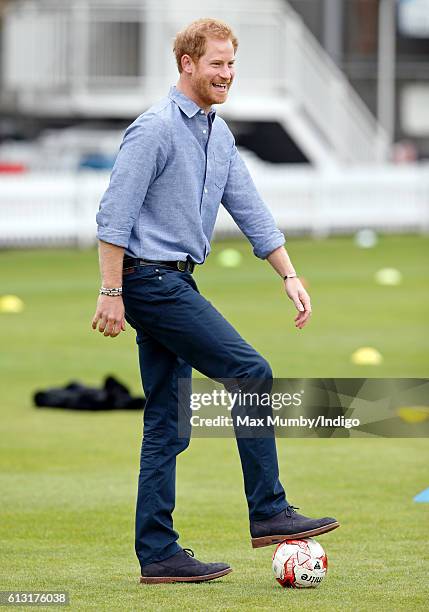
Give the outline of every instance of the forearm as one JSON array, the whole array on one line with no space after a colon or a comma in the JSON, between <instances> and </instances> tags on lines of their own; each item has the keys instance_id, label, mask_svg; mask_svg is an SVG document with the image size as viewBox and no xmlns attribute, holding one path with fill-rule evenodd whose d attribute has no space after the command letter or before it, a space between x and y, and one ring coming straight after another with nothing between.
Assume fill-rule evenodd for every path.
<instances>
[{"instance_id":1,"label":"forearm","mask_svg":"<svg viewBox=\"0 0 429 612\"><path fill-rule=\"evenodd\" d=\"M287 275L295 274L295 269L284 246L281 246L268 255L267 259L270 264L279 275L283 278Z\"/></svg>"},{"instance_id":2,"label":"forearm","mask_svg":"<svg viewBox=\"0 0 429 612\"><path fill-rule=\"evenodd\" d=\"M253 246L254 255L265 260L269 254L284 244L285 240L284 236L277 226L272 214L260 196L245 164L234 144L229 167L228 178L222 196L222 204L232 217L240 229Z\"/></svg>"},{"instance_id":3,"label":"forearm","mask_svg":"<svg viewBox=\"0 0 429 612\"><path fill-rule=\"evenodd\" d=\"M294 267L285 248L283 246L269 253L267 259L276 272L282 277L293 275L285 280L284 284L287 295L293 301L298 312L295 318L295 325L298 329L302 329L306 324L311 313L311 307L310 298L296 274Z\"/></svg>"},{"instance_id":4,"label":"forearm","mask_svg":"<svg viewBox=\"0 0 429 612\"><path fill-rule=\"evenodd\" d=\"M110 288L122 286L122 271L124 252L124 248L99 240L99 259L102 282L103 287Z\"/></svg>"}]
</instances>

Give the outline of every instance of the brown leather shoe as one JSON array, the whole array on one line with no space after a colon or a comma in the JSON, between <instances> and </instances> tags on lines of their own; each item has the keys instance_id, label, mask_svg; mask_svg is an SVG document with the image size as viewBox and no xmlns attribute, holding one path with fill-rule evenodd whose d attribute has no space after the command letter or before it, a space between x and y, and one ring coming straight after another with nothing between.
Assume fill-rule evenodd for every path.
<instances>
[{"instance_id":1,"label":"brown leather shoe","mask_svg":"<svg viewBox=\"0 0 429 612\"><path fill-rule=\"evenodd\" d=\"M335 518L329 517L314 519L306 517L297 513L295 507L291 506L287 506L287 508L275 516L263 521L251 521L250 526L252 547L255 548L273 545L288 539L299 539L321 535L335 529L341 525Z\"/></svg>"},{"instance_id":2,"label":"brown leather shoe","mask_svg":"<svg viewBox=\"0 0 429 612\"><path fill-rule=\"evenodd\" d=\"M203 563L196 559L191 549L183 549L174 555L162 561L143 566L140 582L149 584L183 582L199 582L213 580L221 577L231 572L232 568L228 565L223 563Z\"/></svg>"}]
</instances>

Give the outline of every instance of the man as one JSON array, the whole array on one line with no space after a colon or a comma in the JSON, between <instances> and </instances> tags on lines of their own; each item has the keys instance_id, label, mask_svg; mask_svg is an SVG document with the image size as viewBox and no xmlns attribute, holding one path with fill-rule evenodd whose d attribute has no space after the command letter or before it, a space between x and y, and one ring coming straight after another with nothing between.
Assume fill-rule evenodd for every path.
<instances>
[{"instance_id":1,"label":"man","mask_svg":"<svg viewBox=\"0 0 429 612\"><path fill-rule=\"evenodd\" d=\"M192 366L211 379L237 379L240 389L260 392L263 386L271 388L272 374L268 364L198 291L192 275L195 264L203 264L210 251L210 241L219 205L221 201L252 244L256 256L267 260L284 281L286 292L298 311L295 320L296 328L303 329L311 314L310 299L297 276L284 247L284 238L257 192L225 122L217 116L211 105L225 102L234 78L234 63L237 40L228 25L213 19L203 19L192 23L176 36L174 48L180 77L168 96L137 118L126 131L108 188L102 199L97 217L102 286L92 326L106 336L115 337L125 329L125 319L136 329L141 372L146 400L136 516L136 553L141 566L141 582L202 581L221 577L232 570L224 563L203 563L194 558L192 551L179 547L172 520L175 498L175 476L176 456L188 446L190 437L178 437L178 380L190 380ZM318 535L339 526L334 518L311 519L298 514L287 501L279 477L274 437L237 438L249 510L251 538L254 547L270 545L285 539Z\"/></svg>"}]
</instances>

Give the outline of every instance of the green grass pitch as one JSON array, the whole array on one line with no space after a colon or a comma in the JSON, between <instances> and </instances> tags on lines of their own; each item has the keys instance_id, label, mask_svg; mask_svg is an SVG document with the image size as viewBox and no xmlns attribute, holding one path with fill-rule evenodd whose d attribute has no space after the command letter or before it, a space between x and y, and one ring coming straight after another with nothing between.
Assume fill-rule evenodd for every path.
<instances>
[{"instance_id":1,"label":"green grass pitch","mask_svg":"<svg viewBox=\"0 0 429 612\"><path fill-rule=\"evenodd\" d=\"M308 515L336 515L343 527L319 538L329 557L329 573L318 590L282 590L271 573L272 548L251 549L239 458L233 439L195 439L178 461L178 489L175 523L183 547L191 547L201 560L230 562L235 572L217 582L193 585L138 585L138 567L133 548L133 522L141 431L141 413L83 414L33 409L31 399L33 390L77 380L98 385L106 374L113 373L139 393L140 385L133 330L113 340L90 330L99 281L96 251L47 251L1 252L1 294L16 294L26 302L23 314L1 314L0 527L0 590L68 590L73 610L355 610L426 610L429 594L429 505L413 503L413 496L429 485L429 443L423 439L279 439L278 444L281 473L290 501ZM382 237L375 249L361 250L347 237L316 241L291 238L288 247L298 272L308 280L314 312L310 326L300 331L293 327L294 310L269 265L254 258L246 242L217 243L206 265L195 274L200 289L270 362L277 377L427 377L429 373L428 345L429 239L425 236ZM349 356L359 346L374 346L385 358L380 366L355 366ZM378 287L372 275L382 267L396 267L404 274L400 287ZM215 253L230 245L244 253L241 267L231 269L220 268Z\"/></svg>"}]
</instances>

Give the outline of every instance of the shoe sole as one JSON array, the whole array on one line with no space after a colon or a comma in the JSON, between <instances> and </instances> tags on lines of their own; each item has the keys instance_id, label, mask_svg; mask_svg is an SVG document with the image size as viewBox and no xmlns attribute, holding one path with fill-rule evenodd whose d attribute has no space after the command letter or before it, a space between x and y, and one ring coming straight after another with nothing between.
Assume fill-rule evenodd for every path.
<instances>
[{"instance_id":1,"label":"shoe sole","mask_svg":"<svg viewBox=\"0 0 429 612\"><path fill-rule=\"evenodd\" d=\"M158 584L163 583L186 582L200 582L213 580L224 576L232 572L232 567L224 570L210 574L200 576L180 577L148 577L140 576L140 583L145 584Z\"/></svg>"},{"instance_id":2,"label":"shoe sole","mask_svg":"<svg viewBox=\"0 0 429 612\"><path fill-rule=\"evenodd\" d=\"M278 535L273 535L255 538L251 538L252 546L254 548L264 547L277 544L286 540L301 539L320 535L332 531L340 526L339 522L334 522L319 528L298 533Z\"/></svg>"}]
</instances>

